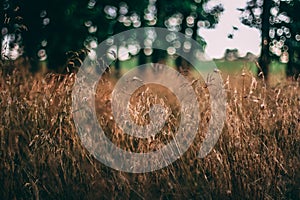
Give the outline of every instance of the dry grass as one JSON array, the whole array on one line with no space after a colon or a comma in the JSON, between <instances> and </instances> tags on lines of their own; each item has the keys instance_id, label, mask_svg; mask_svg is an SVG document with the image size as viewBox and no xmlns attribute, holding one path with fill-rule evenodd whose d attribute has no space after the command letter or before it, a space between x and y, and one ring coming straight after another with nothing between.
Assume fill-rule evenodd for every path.
<instances>
[{"instance_id":1,"label":"dry grass","mask_svg":"<svg viewBox=\"0 0 300 200\"><path fill-rule=\"evenodd\" d=\"M158 171L142 174L130 174L117 171L103 165L96 160L82 147L72 119L71 95L75 74L63 75L49 74L44 77L37 75L32 75L24 70L7 70L4 65L0 71L0 156L1 160L0 167L0 196L4 199L89 199L93 198L110 199L248 199L298 199L300 182L300 90L298 82L283 83L276 86L267 86L261 81L256 80L250 73L244 73L234 80L227 78L225 85L228 97L227 117L222 134L212 152L203 159L197 157L202 137L205 133L210 112L207 108L207 102L205 85L201 83L195 88L199 95L202 122L199 126L199 133L190 149L178 160L171 165ZM111 117L110 104L110 94L115 82L106 77L99 83L97 96L98 114L99 121L109 138L117 145L125 149L138 152L155 150L171 139L178 125L178 102L163 88L156 90L150 85L144 95L132 96L132 109L143 115L149 108L140 108L141 105L158 102L171 108L172 112L163 130L154 139L136 140L120 132ZM133 115L133 119L140 124L148 123L147 115L137 117ZM142 92L146 87L136 93Z\"/></svg>"}]
</instances>

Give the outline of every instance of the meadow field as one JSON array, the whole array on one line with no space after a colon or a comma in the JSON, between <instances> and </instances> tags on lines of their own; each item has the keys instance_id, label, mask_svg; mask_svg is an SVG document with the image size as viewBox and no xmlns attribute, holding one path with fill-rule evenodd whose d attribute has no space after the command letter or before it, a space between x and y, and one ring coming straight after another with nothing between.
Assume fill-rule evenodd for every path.
<instances>
[{"instance_id":1,"label":"meadow field","mask_svg":"<svg viewBox=\"0 0 300 200\"><path fill-rule=\"evenodd\" d=\"M24 67L7 64L0 67L0 194L0 199L300 199L300 90L299 81L287 81L279 76L274 76L272 84L268 84L262 79L256 77L250 68L254 63L233 63L221 62L217 64L223 74L224 84L227 95L226 121L221 135L213 150L204 158L199 158L197 154L208 124L210 113L207 95L208 91L204 82L200 81L194 88L199 97L201 121L196 138L190 148L176 161L167 167L153 172L136 174L117 171L100 163L82 145L73 120L72 100L71 95L75 77L75 73L65 74L48 73L44 75L32 74ZM135 152L152 151L158 149L175 135L180 115L178 111L178 103L172 94L164 88L159 88L148 85L136 92L145 92L143 96L133 95L131 104L133 108L148 105L144 103L156 101L170 108L172 112L161 132L154 139L137 140L122 134L114 122L111 109L111 93L117 80L109 72L99 82L96 95L96 106L98 120L106 134L114 144L121 148ZM140 114L143 110L137 110L136 123L146 124L148 119ZM225 70L234 65L238 68L229 73Z\"/></svg>"}]
</instances>

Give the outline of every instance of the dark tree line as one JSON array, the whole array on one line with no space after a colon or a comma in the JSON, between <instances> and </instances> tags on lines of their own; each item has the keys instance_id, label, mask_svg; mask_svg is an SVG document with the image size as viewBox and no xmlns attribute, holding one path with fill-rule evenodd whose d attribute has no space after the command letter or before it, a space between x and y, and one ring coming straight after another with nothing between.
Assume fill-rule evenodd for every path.
<instances>
[{"instance_id":1,"label":"dark tree line","mask_svg":"<svg viewBox=\"0 0 300 200\"><path fill-rule=\"evenodd\" d=\"M269 66L272 59L281 61L282 62L287 62L286 75L289 77L298 78L300 71L300 16L299 12L300 4L300 0L248 0L245 8L238 9L242 12L241 19L242 23L251 27L257 28L261 30L261 54L258 62L265 77L268 78L269 72Z\"/></svg>"},{"instance_id":2,"label":"dark tree line","mask_svg":"<svg viewBox=\"0 0 300 200\"><path fill-rule=\"evenodd\" d=\"M101 0L74 1L60 0L44 1L30 0L26 1L14 0L1 0L0 22L2 23L1 30L1 60L13 59L18 53L30 58L31 64L36 67L41 61L47 61L48 68L57 68L66 64L68 56L67 52L77 51L84 48L92 48L88 45L92 40L98 43L117 33L134 28L151 26L156 27L165 27L174 31L179 31L190 36L205 46L205 41L197 34L198 28L213 28L218 21L219 14L223 11L222 5L207 6L208 0L190 0L186 1L178 0L142 0L137 2L132 0L116 1ZM265 77L268 77L270 61L274 59L287 63L286 75L292 77L297 77L299 73L300 59L300 18L297 10L300 6L300 0L249 0L244 8L239 9L242 13L241 20L244 24L261 30L261 55L259 59L259 64ZM157 62L167 56L166 52L154 50L152 54L152 61ZM139 64L145 63L147 58L143 51L139 51ZM179 19L177 24L168 23L174 18ZM119 61L114 64L119 68Z\"/></svg>"},{"instance_id":3,"label":"dark tree line","mask_svg":"<svg viewBox=\"0 0 300 200\"><path fill-rule=\"evenodd\" d=\"M134 28L151 26L156 27L165 27L171 30L191 34L191 37L204 44L203 40L197 33L198 28L213 28L218 21L219 14L223 11L223 7L219 5L208 7L206 3L210 0L189 0L185 1L179 0L143 0L139 1L127 0L120 1L96 0L89 0L85 1L77 0L72 1L64 0L49 0L45 1L31 0L24 1L16 0L1 0L1 6L0 19L2 24L1 29L1 41L6 41L9 45L5 52L1 52L1 59L3 60L12 58L11 53L12 49L18 47L19 53L29 58L33 66L37 66L41 61L46 62L49 68L55 68L65 65L68 55L75 55L67 52L77 51L84 48L93 48L89 45L94 41L98 43L117 33ZM153 61L156 62L165 57L165 52L157 51L153 51L152 56ZM178 24L168 24L168 19L176 17L180 19ZM146 61L146 56L141 50L139 54L141 64ZM114 65L118 66L118 62Z\"/></svg>"}]
</instances>

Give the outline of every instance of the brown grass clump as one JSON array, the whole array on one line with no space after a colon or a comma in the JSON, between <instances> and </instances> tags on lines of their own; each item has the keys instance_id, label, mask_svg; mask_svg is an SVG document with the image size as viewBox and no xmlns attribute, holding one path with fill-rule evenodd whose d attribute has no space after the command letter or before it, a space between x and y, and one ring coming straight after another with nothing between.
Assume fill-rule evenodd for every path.
<instances>
[{"instance_id":1,"label":"brown grass clump","mask_svg":"<svg viewBox=\"0 0 300 200\"><path fill-rule=\"evenodd\" d=\"M65 75L49 74L45 76L33 75L20 69L6 71L4 67L0 69L0 160L0 180L1 184L0 195L3 199L114 199L274 199L299 199L300 171L300 94L299 82L283 83L273 87L255 79L250 73L244 73L235 80L227 78L224 86L227 92L227 115L225 125L217 144L207 157L200 159L197 155L209 118L209 110L207 102L205 84L199 83L195 90L198 90L202 122L199 126L199 133L190 149L178 160L169 166L160 170L143 174L131 174L120 172L105 166L93 158L81 144L72 119L71 95L75 74ZM158 149L172 138L178 124L178 103L166 89L151 86L140 89L145 95L135 95L131 101L132 110L140 113L141 117L131 116L140 124L148 124L146 112L148 108L139 108L147 102L163 104L172 110L166 124L154 139L137 140L122 133L114 123L110 110L111 92L115 82L106 77L99 83L96 101L99 122L112 142L125 149L136 152L145 152Z\"/></svg>"}]
</instances>

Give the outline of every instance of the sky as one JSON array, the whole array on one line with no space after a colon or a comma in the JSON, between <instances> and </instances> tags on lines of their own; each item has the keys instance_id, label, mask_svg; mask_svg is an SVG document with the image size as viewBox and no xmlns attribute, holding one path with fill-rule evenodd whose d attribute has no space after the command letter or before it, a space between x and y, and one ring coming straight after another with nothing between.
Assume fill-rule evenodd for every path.
<instances>
[{"instance_id":1,"label":"sky","mask_svg":"<svg viewBox=\"0 0 300 200\"><path fill-rule=\"evenodd\" d=\"M226 49L230 49L237 48L239 52L240 56L244 56L248 51L258 56L260 52L260 31L254 28L250 28L242 24L239 19L240 13L241 12L236 9L245 7L247 0L211 0L211 3L222 3L225 9L223 13L220 17L219 23L217 24L215 29L201 29L200 33L207 43L206 50L206 55L211 58L219 58L223 57ZM227 37L233 31L233 26L239 27L237 31L234 31L234 36L232 40Z\"/></svg>"}]
</instances>

